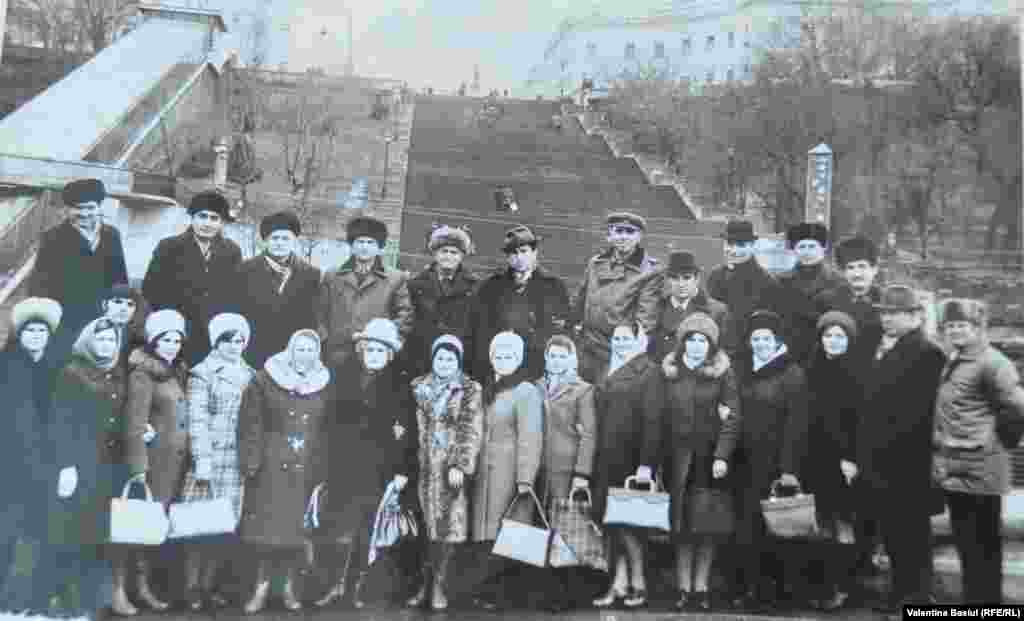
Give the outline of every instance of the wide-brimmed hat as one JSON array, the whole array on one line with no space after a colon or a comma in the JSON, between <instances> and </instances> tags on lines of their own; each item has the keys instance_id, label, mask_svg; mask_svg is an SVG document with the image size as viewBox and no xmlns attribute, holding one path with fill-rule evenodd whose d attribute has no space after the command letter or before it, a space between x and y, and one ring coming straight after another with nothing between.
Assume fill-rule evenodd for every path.
<instances>
[{"instance_id":1,"label":"wide-brimmed hat","mask_svg":"<svg viewBox=\"0 0 1024 621\"><path fill-rule=\"evenodd\" d=\"M823 246L827 246L829 239L829 233L827 227L819 223L807 222L790 227L787 231L787 242L791 247L796 245L799 241L808 239L816 241Z\"/></svg>"},{"instance_id":2,"label":"wide-brimmed hat","mask_svg":"<svg viewBox=\"0 0 1024 621\"><path fill-rule=\"evenodd\" d=\"M754 232L753 223L743 220L732 220L727 223L726 229L721 237L731 243L756 241L758 238Z\"/></svg>"},{"instance_id":3,"label":"wide-brimmed hat","mask_svg":"<svg viewBox=\"0 0 1024 621\"><path fill-rule=\"evenodd\" d=\"M94 202L101 203L106 198L107 194L103 182L98 179L80 179L72 181L64 186L61 194L63 203L68 206L72 206L88 202Z\"/></svg>"},{"instance_id":4,"label":"wide-brimmed hat","mask_svg":"<svg viewBox=\"0 0 1024 621\"><path fill-rule=\"evenodd\" d=\"M358 216L351 219L346 226L346 234L347 240L350 244L360 237L369 237L375 239L382 248L385 246L388 236L388 232L386 224L378 219L366 216Z\"/></svg>"},{"instance_id":5,"label":"wide-brimmed hat","mask_svg":"<svg viewBox=\"0 0 1024 621\"><path fill-rule=\"evenodd\" d=\"M873 305L876 310L883 311L903 311L907 312L924 309L918 297L916 291L908 285L900 284L894 284L886 287L882 292L879 303Z\"/></svg>"},{"instance_id":6,"label":"wide-brimmed hat","mask_svg":"<svg viewBox=\"0 0 1024 621\"><path fill-rule=\"evenodd\" d=\"M530 245L536 247L539 239L530 228L524 225L519 225L508 230L505 234L503 249L506 253L512 252L521 246L526 245Z\"/></svg>"},{"instance_id":7,"label":"wide-brimmed hat","mask_svg":"<svg viewBox=\"0 0 1024 621\"><path fill-rule=\"evenodd\" d=\"M846 240L839 244L835 250L835 255L836 263L841 267L856 261L866 261L872 265L877 264L878 256L878 250L876 245L871 240L861 236L857 236Z\"/></svg>"},{"instance_id":8,"label":"wide-brimmed hat","mask_svg":"<svg viewBox=\"0 0 1024 621\"><path fill-rule=\"evenodd\" d=\"M297 236L301 235L301 223L296 214L290 211L281 211L264 217L260 224L260 236L265 239L273 232L279 230L289 230Z\"/></svg>"},{"instance_id":9,"label":"wide-brimmed hat","mask_svg":"<svg viewBox=\"0 0 1024 621\"><path fill-rule=\"evenodd\" d=\"M188 215L192 216L202 211L208 211L218 214L224 220L228 222L233 222L234 218L231 213L231 207L226 197L214 190L208 190L199 193L192 197L189 203L187 210Z\"/></svg>"},{"instance_id":10,"label":"wide-brimmed hat","mask_svg":"<svg viewBox=\"0 0 1024 621\"><path fill-rule=\"evenodd\" d=\"M12 308L11 319L12 333L18 334L27 322L38 321L45 323L49 328L51 334L55 333L59 326L62 315L62 307L56 300L39 297L30 297L21 301Z\"/></svg>"},{"instance_id":11,"label":"wide-brimmed hat","mask_svg":"<svg viewBox=\"0 0 1024 621\"><path fill-rule=\"evenodd\" d=\"M614 212L608 215L605 223L609 226L617 224L625 224L633 226L643 231L646 231L646 222L643 217L632 213L622 211L624 212Z\"/></svg>"},{"instance_id":12,"label":"wide-brimmed hat","mask_svg":"<svg viewBox=\"0 0 1024 621\"><path fill-rule=\"evenodd\" d=\"M690 252L680 251L678 252L672 252L669 257L669 262L666 271L669 275L674 275L695 274L700 272L701 268L696 264L694 255Z\"/></svg>"}]
</instances>

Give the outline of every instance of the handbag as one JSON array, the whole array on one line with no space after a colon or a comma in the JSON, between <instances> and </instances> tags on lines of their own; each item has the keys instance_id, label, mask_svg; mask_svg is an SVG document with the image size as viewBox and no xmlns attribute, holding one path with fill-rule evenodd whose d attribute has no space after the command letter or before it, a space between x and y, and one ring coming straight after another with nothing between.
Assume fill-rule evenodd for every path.
<instances>
[{"instance_id":1,"label":"handbag","mask_svg":"<svg viewBox=\"0 0 1024 621\"><path fill-rule=\"evenodd\" d=\"M192 539L203 537L229 535L234 533L239 525L231 500L225 497L216 498L208 488L205 494L206 498L201 498L197 483L193 478L188 496L194 500L171 504L168 511L169 527L168 540Z\"/></svg>"},{"instance_id":2,"label":"handbag","mask_svg":"<svg viewBox=\"0 0 1024 621\"><path fill-rule=\"evenodd\" d=\"M772 485L769 498L761 501L761 510L770 533L777 537L789 539L796 538L817 538L821 530L818 523L814 494L804 494L798 486L795 496L783 497L778 495L780 481L776 480Z\"/></svg>"},{"instance_id":3,"label":"handbag","mask_svg":"<svg viewBox=\"0 0 1024 621\"><path fill-rule=\"evenodd\" d=\"M115 544L127 544L149 546L158 546L166 541L170 525L162 503L154 501L150 488L142 481L146 496L145 500L130 499L128 496L132 483L140 481L130 480L125 483L121 496L110 499L110 527L109 542Z\"/></svg>"},{"instance_id":4,"label":"handbag","mask_svg":"<svg viewBox=\"0 0 1024 621\"><path fill-rule=\"evenodd\" d=\"M658 490L657 482L653 480L649 491L635 489L636 477L631 476L626 479L623 488L609 487L605 513L603 521L605 525L626 526L654 529L670 533L670 494Z\"/></svg>"},{"instance_id":5,"label":"handbag","mask_svg":"<svg viewBox=\"0 0 1024 621\"><path fill-rule=\"evenodd\" d=\"M727 490L699 487L693 489L689 495L687 506L682 510L686 511L687 523L692 534L699 535L731 535L735 527L735 519L732 494Z\"/></svg>"},{"instance_id":6,"label":"handbag","mask_svg":"<svg viewBox=\"0 0 1024 621\"><path fill-rule=\"evenodd\" d=\"M544 529L505 517L523 494L516 495L503 514L497 538L492 549L492 554L515 560L538 567L546 567L550 546L556 546L559 554L571 554L561 536L552 529L534 492L530 489L529 494L538 510Z\"/></svg>"},{"instance_id":7,"label":"handbag","mask_svg":"<svg viewBox=\"0 0 1024 621\"><path fill-rule=\"evenodd\" d=\"M379 549L394 547L406 542L415 541L419 536L420 528L415 514L410 510L401 506L400 501L400 492L394 482L388 484L375 515L368 555L368 565L372 565L376 559Z\"/></svg>"},{"instance_id":8,"label":"handbag","mask_svg":"<svg viewBox=\"0 0 1024 621\"><path fill-rule=\"evenodd\" d=\"M563 554L563 550L552 546L549 556L549 563L552 567L585 566L601 571L607 571L608 567L602 531L595 522L591 514L592 508L591 494L589 489L578 489L567 498L557 498L552 501L550 520L552 527L562 538L571 554ZM575 493L581 492L587 497L585 501L574 500Z\"/></svg>"}]
</instances>

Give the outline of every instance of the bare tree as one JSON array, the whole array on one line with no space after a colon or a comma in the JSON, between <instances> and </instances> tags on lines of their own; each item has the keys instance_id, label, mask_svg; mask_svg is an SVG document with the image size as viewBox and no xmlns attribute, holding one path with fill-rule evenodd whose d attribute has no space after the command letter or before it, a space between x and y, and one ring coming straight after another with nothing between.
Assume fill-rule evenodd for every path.
<instances>
[{"instance_id":1,"label":"bare tree","mask_svg":"<svg viewBox=\"0 0 1024 621\"><path fill-rule=\"evenodd\" d=\"M81 39L89 44L93 53L98 53L108 46L127 24L137 3L130 0L74 0L74 11L77 24L81 32Z\"/></svg>"}]
</instances>

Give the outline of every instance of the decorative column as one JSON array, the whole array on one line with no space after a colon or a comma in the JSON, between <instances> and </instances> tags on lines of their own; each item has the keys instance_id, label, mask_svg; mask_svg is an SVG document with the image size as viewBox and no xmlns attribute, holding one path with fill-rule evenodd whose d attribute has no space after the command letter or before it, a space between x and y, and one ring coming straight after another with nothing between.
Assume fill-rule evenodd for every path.
<instances>
[{"instance_id":1,"label":"decorative column","mask_svg":"<svg viewBox=\"0 0 1024 621\"><path fill-rule=\"evenodd\" d=\"M215 156L214 169L214 185L219 189L225 189L227 182L227 176L229 152L228 139L222 136L214 147Z\"/></svg>"},{"instance_id":2,"label":"decorative column","mask_svg":"<svg viewBox=\"0 0 1024 621\"><path fill-rule=\"evenodd\" d=\"M807 184L805 195L805 221L823 224L831 230L831 202L833 167L833 152L826 144L821 143L808 152Z\"/></svg>"}]
</instances>

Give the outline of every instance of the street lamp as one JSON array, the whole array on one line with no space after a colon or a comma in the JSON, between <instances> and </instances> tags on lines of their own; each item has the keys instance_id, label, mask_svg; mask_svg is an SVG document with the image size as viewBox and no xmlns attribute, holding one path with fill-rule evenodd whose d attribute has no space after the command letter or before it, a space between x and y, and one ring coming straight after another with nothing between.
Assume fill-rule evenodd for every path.
<instances>
[{"instance_id":1,"label":"street lamp","mask_svg":"<svg viewBox=\"0 0 1024 621\"><path fill-rule=\"evenodd\" d=\"M389 173L389 150L390 144L396 140L395 135L389 133L384 136L385 153L384 154L384 177L381 190L381 199L385 199L387 195L387 185Z\"/></svg>"}]
</instances>

